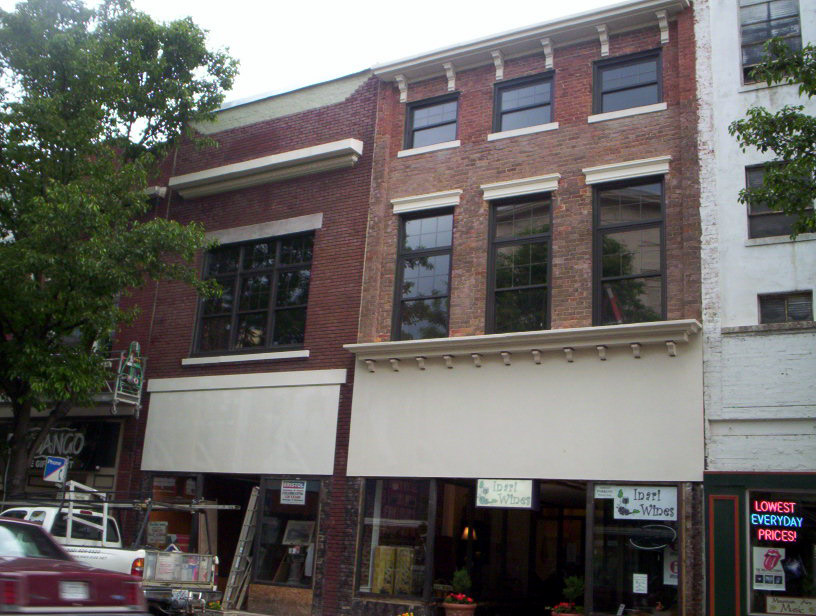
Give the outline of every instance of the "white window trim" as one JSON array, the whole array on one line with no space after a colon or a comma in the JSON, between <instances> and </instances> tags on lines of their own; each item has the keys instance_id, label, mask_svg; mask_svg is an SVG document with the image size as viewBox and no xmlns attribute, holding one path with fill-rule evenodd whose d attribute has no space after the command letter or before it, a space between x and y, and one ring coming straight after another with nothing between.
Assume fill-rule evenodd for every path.
<instances>
[{"instance_id":1,"label":"white window trim","mask_svg":"<svg viewBox=\"0 0 816 616\"><path fill-rule=\"evenodd\" d=\"M607 112L588 116L587 123L593 123L611 120L626 117L663 111L667 109L667 102L663 102L653 104Z\"/></svg>"},{"instance_id":2,"label":"white window trim","mask_svg":"<svg viewBox=\"0 0 816 616\"><path fill-rule=\"evenodd\" d=\"M550 192L555 191L558 187L558 182L562 176L558 173L548 175L525 178L488 184L484 184L480 186L484 194L484 200L488 201L503 198L545 192Z\"/></svg>"},{"instance_id":3,"label":"white window trim","mask_svg":"<svg viewBox=\"0 0 816 616\"><path fill-rule=\"evenodd\" d=\"M204 237L208 240L215 240L222 244L236 243L316 230L322 228L323 213L314 214L267 222L207 232Z\"/></svg>"},{"instance_id":4,"label":"white window trim","mask_svg":"<svg viewBox=\"0 0 816 616\"><path fill-rule=\"evenodd\" d=\"M399 158L422 154L429 152L459 147L461 144L460 140L456 140L452 141L442 142L419 147L402 150L397 153L397 157Z\"/></svg>"},{"instance_id":5,"label":"white window trim","mask_svg":"<svg viewBox=\"0 0 816 616\"><path fill-rule=\"evenodd\" d=\"M274 360L308 358L310 354L309 350L296 350L294 351L287 351L263 353L230 355L201 357L191 357L181 359L181 366L210 365L225 363L250 362Z\"/></svg>"},{"instance_id":6,"label":"white window trim","mask_svg":"<svg viewBox=\"0 0 816 616\"><path fill-rule=\"evenodd\" d=\"M671 156L663 156L653 158L636 160L582 169L585 176L585 183L589 185L656 175L664 175L668 173Z\"/></svg>"},{"instance_id":7,"label":"white window trim","mask_svg":"<svg viewBox=\"0 0 816 616\"><path fill-rule=\"evenodd\" d=\"M324 370L308 370L246 374L214 375L199 377L155 378L147 380L147 392L196 391L207 390L246 389L276 387L326 385L338 385L346 382L346 369L326 369Z\"/></svg>"},{"instance_id":8,"label":"white window trim","mask_svg":"<svg viewBox=\"0 0 816 616\"><path fill-rule=\"evenodd\" d=\"M797 236L796 239L791 239L789 235L774 236L770 236L758 238L752 238L745 240L745 246L749 247L766 245L789 244L795 244L801 242L812 241L816 240L816 233L802 233Z\"/></svg>"},{"instance_id":9,"label":"white window trim","mask_svg":"<svg viewBox=\"0 0 816 616\"><path fill-rule=\"evenodd\" d=\"M391 200L394 214L401 214L411 212L448 207L453 207L459 204L460 198L463 191L460 189L446 191L398 198Z\"/></svg>"},{"instance_id":10,"label":"white window trim","mask_svg":"<svg viewBox=\"0 0 816 616\"><path fill-rule=\"evenodd\" d=\"M552 122L550 123L537 125L493 133L488 134L487 141L493 141L513 137L531 134L559 129L559 122Z\"/></svg>"}]
</instances>

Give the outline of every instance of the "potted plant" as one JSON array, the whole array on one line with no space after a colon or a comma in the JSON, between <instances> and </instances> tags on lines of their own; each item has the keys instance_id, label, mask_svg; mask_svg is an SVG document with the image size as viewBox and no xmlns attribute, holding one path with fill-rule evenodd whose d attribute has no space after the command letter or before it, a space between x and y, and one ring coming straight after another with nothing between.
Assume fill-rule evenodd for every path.
<instances>
[{"instance_id":1,"label":"potted plant","mask_svg":"<svg viewBox=\"0 0 816 616\"><path fill-rule=\"evenodd\" d=\"M564 587L562 593L566 600L559 603L550 609L552 614L570 615L575 616L583 613L583 608L576 605L576 601L582 598L584 593L584 581L582 577L578 576L568 576L564 581Z\"/></svg>"},{"instance_id":2,"label":"potted plant","mask_svg":"<svg viewBox=\"0 0 816 616\"><path fill-rule=\"evenodd\" d=\"M453 592L448 593L444 600L443 605L445 609L446 616L465 616L473 613L476 608L476 603L472 597L467 594L470 590L472 584L470 576L466 568L462 568L454 572L451 584L453 588Z\"/></svg>"}]
</instances>

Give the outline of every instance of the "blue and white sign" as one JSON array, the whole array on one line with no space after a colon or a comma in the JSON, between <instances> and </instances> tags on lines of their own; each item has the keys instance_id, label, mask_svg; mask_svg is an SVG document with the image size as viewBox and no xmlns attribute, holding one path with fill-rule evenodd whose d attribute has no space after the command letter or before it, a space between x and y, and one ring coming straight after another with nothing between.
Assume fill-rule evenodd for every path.
<instances>
[{"instance_id":1,"label":"blue and white sign","mask_svg":"<svg viewBox=\"0 0 816 616\"><path fill-rule=\"evenodd\" d=\"M45 463L43 479L47 481L62 483L65 481L67 470L67 464L68 460L64 457L48 456Z\"/></svg>"}]
</instances>

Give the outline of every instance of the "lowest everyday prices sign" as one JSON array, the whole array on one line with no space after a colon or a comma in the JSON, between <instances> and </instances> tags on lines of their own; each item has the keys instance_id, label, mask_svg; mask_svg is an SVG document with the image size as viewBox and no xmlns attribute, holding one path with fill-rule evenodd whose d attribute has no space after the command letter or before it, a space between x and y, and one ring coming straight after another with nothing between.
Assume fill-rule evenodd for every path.
<instances>
[{"instance_id":1,"label":"lowest everyday prices sign","mask_svg":"<svg viewBox=\"0 0 816 616\"><path fill-rule=\"evenodd\" d=\"M613 499L614 519L621 519L664 521L677 521L677 488L669 486L596 486L605 488ZM596 491L596 498L599 497Z\"/></svg>"}]
</instances>

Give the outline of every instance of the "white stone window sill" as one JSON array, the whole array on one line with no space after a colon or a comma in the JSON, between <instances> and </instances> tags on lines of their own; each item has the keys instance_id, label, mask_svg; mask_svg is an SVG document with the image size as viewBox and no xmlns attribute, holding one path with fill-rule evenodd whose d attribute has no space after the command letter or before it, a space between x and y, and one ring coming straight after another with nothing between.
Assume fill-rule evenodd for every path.
<instances>
[{"instance_id":1,"label":"white stone window sill","mask_svg":"<svg viewBox=\"0 0 816 616\"><path fill-rule=\"evenodd\" d=\"M399 151L397 155L398 158L422 154L435 151L459 147L461 143L459 139L454 141L443 142L425 146L403 150Z\"/></svg>"},{"instance_id":2,"label":"white stone window sill","mask_svg":"<svg viewBox=\"0 0 816 616\"><path fill-rule=\"evenodd\" d=\"M300 350L234 355L214 356L185 358L181 360L182 366L211 365L226 363L251 362L272 360L308 358L310 354L309 350Z\"/></svg>"},{"instance_id":3,"label":"white stone window sill","mask_svg":"<svg viewBox=\"0 0 816 616\"><path fill-rule=\"evenodd\" d=\"M611 120L626 117L663 111L667 109L667 102L663 102L654 104L636 107L609 112L591 115L587 119L588 123L593 123Z\"/></svg>"},{"instance_id":4,"label":"white stone window sill","mask_svg":"<svg viewBox=\"0 0 816 616\"><path fill-rule=\"evenodd\" d=\"M798 235L796 239L791 239L790 236L775 236L747 239L745 242L745 246L749 247L753 246L772 245L794 243L796 243L816 240L816 233L804 233Z\"/></svg>"},{"instance_id":5,"label":"white stone window sill","mask_svg":"<svg viewBox=\"0 0 816 616\"><path fill-rule=\"evenodd\" d=\"M756 82L754 83L745 84L738 88L737 92L742 93L780 87L791 85L797 85L795 84L790 84L786 82L782 82L773 84L769 84L766 82Z\"/></svg>"},{"instance_id":6,"label":"white stone window sill","mask_svg":"<svg viewBox=\"0 0 816 616\"><path fill-rule=\"evenodd\" d=\"M559 122L553 122L551 123L543 124L488 134L487 141L493 141L513 137L537 133L559 129Z\"/></svg>"}]
</instances>

